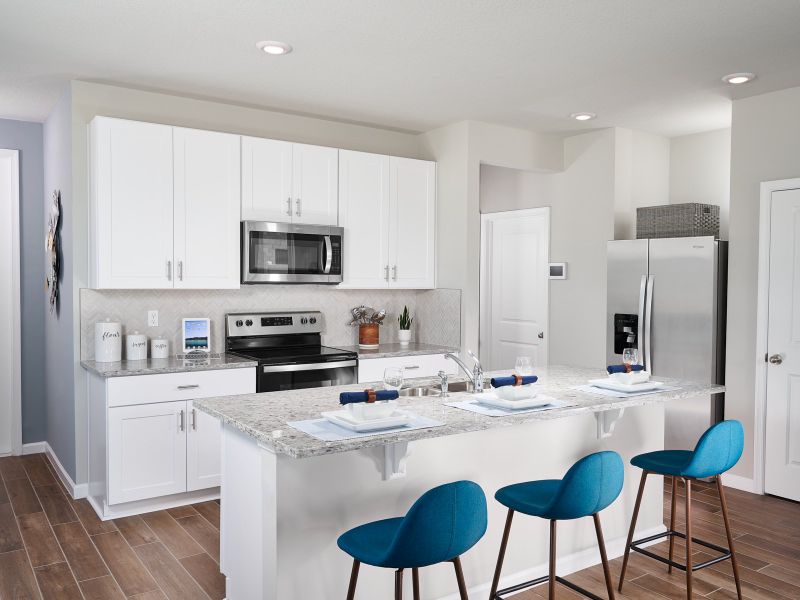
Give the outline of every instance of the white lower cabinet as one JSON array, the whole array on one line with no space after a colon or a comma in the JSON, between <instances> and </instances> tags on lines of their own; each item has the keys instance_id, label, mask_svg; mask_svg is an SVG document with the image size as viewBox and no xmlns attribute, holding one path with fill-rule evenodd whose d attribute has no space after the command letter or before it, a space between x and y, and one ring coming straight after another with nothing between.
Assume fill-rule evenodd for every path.
<instances>
[{"instance_id":1,"label":"white lower cabinet","mask_svg":"<svg viewBox=\"0 0 800 600\"><path fill-rule=\"evenodd\" d=\"M385 368L403 368L405 378L430 377L436 376L440 370L450 375L457 374L458 368L455 362L445 358L445 354L432 354L428 355L421 355L367 359L360 359L358 366L358 383L382 381Z\"/></svg>"},{"instance_id":2,"label":"white lower cabinet","mask_svg":"<svg viewBox=\"0 0 800 600\"><path fill-rule=\"evenodd\" d=\"M255 367L235 369L108 378L89 375L89 500L101 518L108 519L181 505L217 497L221 474L221 423L195 407L194 400L207 397L254 393L256 384Z\"/></svg>"}]
</instances>

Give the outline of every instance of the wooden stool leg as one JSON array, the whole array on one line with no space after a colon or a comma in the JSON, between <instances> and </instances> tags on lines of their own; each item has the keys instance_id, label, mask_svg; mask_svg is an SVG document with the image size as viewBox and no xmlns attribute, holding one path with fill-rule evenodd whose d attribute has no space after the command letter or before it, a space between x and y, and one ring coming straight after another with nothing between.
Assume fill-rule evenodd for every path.
<instances>
[{"instance_id":1,"label":"wooden stool leg","mask_svg":"<svg viewBox=\"0 0 800 600\"><path fill-rule=\"evenodd\" d=\"M670 531L674 531L675 527L677 490L677 477L673 476L672 477L671 505L670 520L670 526L669 524ZM669 541L669 560L673 561L674 545L674 536L671 535ZM673 568L671 564L668 567L668 573L671 573Z\"/></svg>"},{"instance_id":2,"label":"wooden stool leg","mask_svg":"<svg viewBox=\"0 0 800 600\"><path fill-rule=\"evenodd\" d=\"M347 596L347 600L354 600L356 588L360 565L360 563L358 560L354 560L352 568L351 573L350 581Z\"/></svg>"},{"instance_id":3,"label":"wooden stool leg","mask_svg":"<svg viewBox=\"0 0 800 600\"><path fill-rule=\"evenodd\" d=\"M629 558L631 545L633 538L636 524L640 507L648 471L643 471L638 491L633 514L630 528L626 544L622 568L620 574L620 579L618 587L619 591L622 591L623 584Z\"/></svg>"},{"instance_id":4,"label":"wooden stool leg","mask_svg":"<svg viewBox=\"0 0 800 600\"><path fill-rule=\"evenodd\" d=\"M398 569L395 573L395 600L402 600L403 596L403 569Z\"/></svg>"},{"instance_id":5,"label":"wooden stool leg","mask_svg":"<svg viewBox=\"0 0 800 600\"><path fill-rule=\"evenodd\" d=\"M724 521L728 545L731 555L732 566L737 592L738 599L742 600L742 594L738 566L734 548L734 543L730 526L726 501L721 480L721 476L716 476L716 482Z\"/></svg>"},{"instance_id":6,"label":"wooden stool leg","mask_svg":"<svg viewBox=\"0 0 800 600\"><path fill-rule=\"evenodd\" d=\"M600 521L599 514L595 513L593 517L598 543L604 574L609 600L615 600L615 594L608 562L606 549Z\"/></svg>"},{"instance_id":7,"label":"wooden stool leg","mask_svg":"<svg viewBox=\"0 0 800 600\"><path fill-rule=\"evenodd\" d=\"M686 531L686 572L687 600L692 600L692 562L692 520L691 497L691 480L687 478L684 479L685 489L685 509Z\"/></svg>"},{"instance_id":8,"label":"wooden stool leg","mask_svg":"<svg viewBox=\"0 0 800 600\"><path fill-rule=\"evenodd\" d=\"M419 576L419 572L418 568L412 568L412 578L413 596L414 600L420 600Z\"/></svg>"},{"instance_id":9,"label":"wooden stool leg","mask_svg":"<svg viewBox=\"0 0 800 600\"><path fill-rule=\"evenodd\" d=\"M489 600L495 600L495 596L498 588L500 575L509 537L514 511L509 509L507 517L502 540L495 572L490 592Z\"/></svg>"},{"instance_id":10,"label":"wooden stool leg","mask_svg":"<svg viewBox=\"0 0 800 600\"><path fill-rule=\"evenodd\" d=\"M462 565L461 567L460 557L455 557L452 562L453 562L456 574L460 597L461 600L468 600L467 590L463 574Z\"/></svg>"},{"instance_id":11,"label":"wooden stool leg","mask_svg":"<svg viewBox=\"0 0 800 600\"><path fill-rule=\"evenodd\" d=\"M556 526L557 520L550 520L550 546L549 569L549 592L548 596L549 600L555 600L556 596Z\"/></svg>"}]
</instances>

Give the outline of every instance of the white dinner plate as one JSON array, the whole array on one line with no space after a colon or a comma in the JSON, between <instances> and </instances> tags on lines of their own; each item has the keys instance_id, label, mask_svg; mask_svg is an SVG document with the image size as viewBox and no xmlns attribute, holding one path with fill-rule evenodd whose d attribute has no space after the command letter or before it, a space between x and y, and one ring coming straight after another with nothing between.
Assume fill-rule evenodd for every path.
<instances>
[{"instance_id":1,"label":"white dinner plate","mask_svg":"<svg viewBox=\"0 0 800 600\"><path fill-rule=\"evenodd\" d=\"M616 381L610 378L589 380L589 384L593 386L614 391L629 393L646 392L656 390L665 385L661 382L655 381L650 381L634 384L627 384Z\"/></svg>"},{"instance_id":2,"label":"white dinner plate","mask_svg":"<svg viewBox=\"0 0 800 600\"><path fill-rule=\"evenodd\" d=\"M398 428L406 425L412 420L412 415L406 411L398 410L389 417L381 419L355 420L347 410L338 410L340 411L322 412L321 416L330 422L334 424L356 432L364 432Z\"/></svg>"},{"instance_id":3,"label":"white dinner plate","mask_svg":"<svg viewBox=\"0 0 800 600\"><path fill-rule=\"evenodd\" d=\"M539 397L535 396L524 400L506 400L498 397L492 393L472 394L472 396L480 403L489 406L511 410L519 410L542 407L551 403L552 399L545 396Z\"/></svg>"}]
</instances>

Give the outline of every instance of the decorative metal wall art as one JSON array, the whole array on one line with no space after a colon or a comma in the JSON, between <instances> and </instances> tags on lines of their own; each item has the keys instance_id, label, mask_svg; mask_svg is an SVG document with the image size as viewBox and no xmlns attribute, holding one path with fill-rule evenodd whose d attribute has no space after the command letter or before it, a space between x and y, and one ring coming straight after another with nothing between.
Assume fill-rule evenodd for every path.
<instances>
[{"instance_id":1,"label":"decorative metal wall art","mask_svg":"<svg viewBox=\"0 0 800 600\"><path fill-rule=\"evenodd\" d=\"M46 240L46 250L48 267L48 271L46 281L46 290L49 294L49 298L50 312L57 315L59 302L59 283L61 268L60 260L61 254L60 224L61 220L60 190L54 190L52 196L52 200L48 217Z\"/></svg>"}]
</instances>

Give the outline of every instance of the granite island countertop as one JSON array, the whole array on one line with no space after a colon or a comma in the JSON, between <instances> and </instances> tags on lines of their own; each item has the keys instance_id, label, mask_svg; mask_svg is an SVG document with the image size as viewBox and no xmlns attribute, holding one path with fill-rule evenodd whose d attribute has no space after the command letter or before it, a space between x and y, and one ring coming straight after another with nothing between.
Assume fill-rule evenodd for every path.
<instances>
[{"instance_id":1,"label":"granite island countertop","mask_svg":"<svg viewBox=\"0 0 800 600\"><path fill-rule=\"evenodd\" d=\"M231 369L257 367L258 362L230 354L225 353L212 358L179 359L174 355L164 359L128 360L113 362L81 361L81 366L86 370L98 376L105 378L198 371Z\"/></svg>"},{"instance_id":2,"label":"granite island countertop","mask_svg":"<svg viewBox=\"0 0 800 600\"><path fill-rule=\"evenodd\" d=\"M293 458L303 458L350 451L393 443L441 437L577 415L665 402L680 399L702 398L725 391L724 386L661 378L657 379L680 389L626 398L602 396L573 389L605 374L604 370L561 366L551 366L538 370L538 393L569 402L575 406L501 417L490 417L448 406L446 403L465 399L466 393L451 393L448 398L433 396L399 398L399 406L420 415L444 422L445 426L407 431L395 431L336 442L321 441L287 425L291 421L319 418L321 412L339 409L339 392L363 390L365 384L285 391L196 400L194 406L251 437L266 448ZM438 384L438 377L406 380L405 388L426 384ZM486 380L493 376L508 374L512 371L486 373ZM453 376L451 383L465 379Z\"/></svg>"},{"instance_id":3,"label":"granite island countertop","mask_svg":"<svg viewBox=\"0 0 800 600\"><path fill-rule=\"evenodd\" d=\"M459 352L459 348L453 347L414 342L404 345L396 342L394 343L381 343L377 349L363 349L356 345L352 346L334 346L342 350L358 353L358 360L423 355L453 353Z\"/></svg>"}]
</instances>

